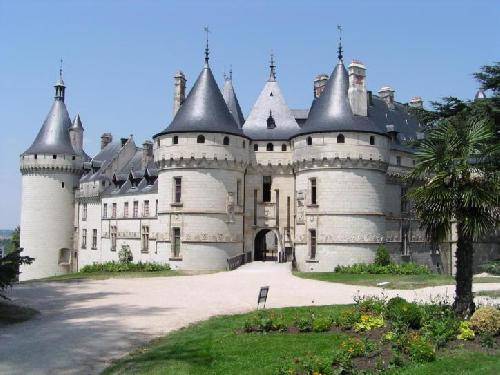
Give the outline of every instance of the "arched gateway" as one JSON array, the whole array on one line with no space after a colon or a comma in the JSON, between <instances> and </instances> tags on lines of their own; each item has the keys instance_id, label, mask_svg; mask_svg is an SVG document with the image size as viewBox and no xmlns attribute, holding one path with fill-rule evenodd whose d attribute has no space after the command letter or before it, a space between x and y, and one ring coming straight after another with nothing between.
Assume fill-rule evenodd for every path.
<instances>
[{"instance_id":1,"label":"arched gateway","mask_svg":"<svg viewBox=\"0 0 500 375\"><path fill-rule=\"evenodd\" d=\"M255 237L254 244L254 261L276 261L278 258L278 239L276 234L274 230L268 229L263 229L258 231Z\"/></svg>"}]
</instances>

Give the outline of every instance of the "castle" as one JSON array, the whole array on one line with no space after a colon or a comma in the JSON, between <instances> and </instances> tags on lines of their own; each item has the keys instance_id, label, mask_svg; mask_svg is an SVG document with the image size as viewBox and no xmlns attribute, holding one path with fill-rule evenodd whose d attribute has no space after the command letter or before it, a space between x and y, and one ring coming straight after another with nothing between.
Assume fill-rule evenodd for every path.
<instances>
[{"instance_id":1,"label":"castle","mask_svg":"<svg viewBox=\"0 0 500 375\"><path fill-rule=\"evenodd\" d=\"M376 96L366 88L366 68L359 60L344 66L342 49L339 44L338 61L330 76L322 74L314 80L312 105L308 111L288 108L277 80L275 65L272 58L268 78L248 117L244 118L233 87L231 73L225 80L222 92L217 85L209 64L208 47L205 52L205 63L193 87L186 97L186 78L180 70L175 76L174 117L169 126L138 147L132 136L115 140L109 132L101 136L101 150L92 158L83 151L83 126L78 114L72 122L65 106L65 85L61 77L55 86L55 101L34 142L20 157L22 181L21 242L26 254L36 259L33 265L22 268L21 280L33 279L75 271L88 264L117 260L120 249L125 245L132 251L134 261L169 263L174 269L201 270L231 269L244 262L261 260L294 261L298 269L304 271L332 271L336 265L373 261L377 247L384 242L396 261L412 260L438 267L449 267L447 260L428 244L405 199L406 187L403 176L415 163L411 142L423 136L419 124L408 112L408 106L422 107L422 98L416 97L407 104L396 102L393 88L383 86Z\"/></svg>"}]
</instances>

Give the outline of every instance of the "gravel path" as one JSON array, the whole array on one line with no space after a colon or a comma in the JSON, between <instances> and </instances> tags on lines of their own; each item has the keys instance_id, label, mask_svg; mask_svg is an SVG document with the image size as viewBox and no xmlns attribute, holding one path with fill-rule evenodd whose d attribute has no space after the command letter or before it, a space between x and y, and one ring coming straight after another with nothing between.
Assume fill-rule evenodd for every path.
<instances>
[{"instance_id":1,"label":"gravel path","mask_svg":"<svg viewBox=\"0 0 500 375\"><path fill-rule=\"evenodd\" d=\"M399 295L409 299L424 300L438 296L453 296L454 286L442 286L409 291L383 290L379 288L345 285L298 278L291 274L289 264L264 263L255 262L241 267L237 271L192 276L116 279L64 282L43 282L20 285L14 288L11 295L15 302L26 304L38 309L41 313L37 318L27 322L0 328L0 374L96 374L109 365L110 361L124 355L146 341L187 325L216 315L246 312L255 308L259 287L270 285L267 307L276 307L351 303L356 294L379 294L383 292L388 296ZM475 290L491 290L500 288L500 283L474 284Z\"/></svg>"}]
</instances>

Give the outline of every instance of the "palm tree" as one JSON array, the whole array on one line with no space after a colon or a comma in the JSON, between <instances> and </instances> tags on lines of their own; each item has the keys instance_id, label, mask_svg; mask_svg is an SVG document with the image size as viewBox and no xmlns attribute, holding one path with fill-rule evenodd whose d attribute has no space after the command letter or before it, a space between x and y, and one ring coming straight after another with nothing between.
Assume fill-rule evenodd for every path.
<instances>
[{"instance_id":1,"label":"palm tree","mask_svg":"<svg viewBox=\"0 0 500 375\"><path fill-rule=\"evenodd\" d=\"M456 289L454 308L457 313L463 316L468 316L473 313L475 308L472 291L473 267L473 242L486 234L494 228L498 218L499 198L500 194L499 171L495 168L491 168L500 149L498 140L495 136L491 123L485 117L472 116L470 111L462 111L454 116L441 120L427 133L426 137L417 148L416 157L416 167L409 176L416 184L409 194L414 203L415 211L430 238L434 241L442 241L451 231L452 223L456 222L457 234L456 267Z\"/></svg>"}]
</instances>

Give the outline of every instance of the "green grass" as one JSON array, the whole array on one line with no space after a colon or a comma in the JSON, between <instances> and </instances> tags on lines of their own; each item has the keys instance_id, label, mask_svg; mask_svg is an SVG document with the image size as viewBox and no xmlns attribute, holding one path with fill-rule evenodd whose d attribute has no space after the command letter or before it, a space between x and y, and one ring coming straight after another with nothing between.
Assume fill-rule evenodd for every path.
<instances>
[{"instance_id":1,"label":"green grass","mask_svg":"<svg viewBox=\"0 0 500 375\"><path fill-rule=\"evenodd\" d=\"M318 356L329 356L346 336L342 334L326 333L302 333L298 334L278 333L236 333L243 325L246 315L233 315L213 318L172 333L162 338L153 341L144 347L115 362L103 372L104 375L119 374L162 374L191 375L201 374L205 375L218 374L275 374L280 367L291 365L294 358L304 356L313 353ZM438 360L432 363L416 365L412 364L391 374L494 374L500 367L500 358L490 355L460 351L438 354ZM312 308L310 307L277 309L282 314L289 323L298 314L306 314ZM342 306L313 307L315 315L338 313Z\"/></svg>"},{"instance_id":2,"label":"green grass","mask_svg":"<svg viewBox=\"0 0 500 375\"><path fill-rule=\"evenodd\" d=\"M356 285L375 286L381 282L391 282L384 288L391 289L414 289L442 285L447 285L456 284L453 276L436 274L426 275L401 275L367 274L346 274L331 272L294 272L294 275L303 278L324 281ZM492 282L500 282L500 278L490 277L476 277L473 281L477 283Z\"/></svg>"},{"instance_id":3,"label":"green grass","mask_svg":"<svg viewBox=\"0 0 500 375\"><path fill-rule=\"evenodd\" d=\"M500 289L495 289L497 290L487 290L476 292L475 295L480 296L487 296L493 298L500 298Z\"/></svg>"},{"instance_id":4,"label":"green grass","mask_svg":"<svg viewBox=\"0 0 500 375\"><path fill-rule=\"evenodd\" d=\"M27 307L19 306L8 302L0 301L0 326L3 325L17 323L29 320L39 313L37 310Z\"/></svg>"},{"instance_id":5,"label":"green grass","mask_svg":"<svg viewBox=\"0 0 500 375\"><path fill-rule=\"evenodd\" d=\"M130 278L153 277L159 277L176 276L185 275L189 274L181 271L167 270L166 271L146 272L78 272L55 276L34 280L27 281L22 283L27 283L37 281L60 281L83 280L97 280L113 278Z\"/></svg>"}]
</instances>

